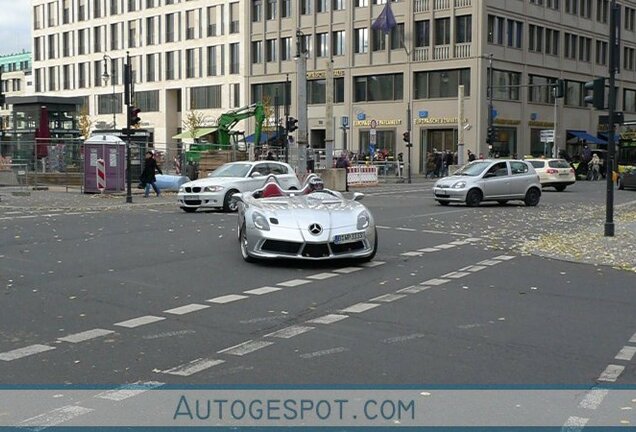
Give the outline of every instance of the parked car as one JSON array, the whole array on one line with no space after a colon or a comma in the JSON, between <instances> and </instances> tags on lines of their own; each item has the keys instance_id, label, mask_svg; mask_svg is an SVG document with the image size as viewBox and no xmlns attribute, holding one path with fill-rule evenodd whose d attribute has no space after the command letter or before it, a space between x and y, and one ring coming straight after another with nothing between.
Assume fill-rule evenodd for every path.
<instances>
[{"instance_id":1,"label":"parked car","mask_svg":"<svg viewBox=\"0 0 636 432\"><path fill-rule=\"evenodd\" d=\"M193 212L200 208L221 208L227 212L235 212L238 204L232 198L232 194L253 191L261 188L269 175L273 175L285 189L299 189L300 185L297 177L292 167L285 163L274 161L257 161L255 162L235 162L224 164L207 177L186 183L180 187L177 198L180 208L186 212Z\"/></svg>"},{"instance_id":2,"label":"parked car","mask_svg":"<svg viewBox=\"0 0 636 432\"><path fill-rule=\"evenodd\" d=\"M452 202L463 202L470 206L477 206L483 201L494 201L504 204L511 200L522 200L528 206L535 206L539 203L541 195L541 184L534 168L529 162L518 160L477 160L466 165L449 177L442 178L435 183L433 189L435 199L442 205L447 205Z\"/></svg>"},{"instance_id":3,"label":"parked car","mask_svg":"<svg viewBox=\"0 0 636 432\"><path fill-rule=\"evenodd\" d=\"M527 159L526 161L531 163L539 176L540 182L542 187L553 187L560 192L565 190L567 186L574 184L576 181L575 171L565 159Z\"/></svg>"},{"instance_id":4,"label":"parked car","mask_svg":"<svg viewBox=\"0 0 636 432\"><path fill-rule=\"evenodd\" d=\"M244 260L250 262L260 259L274 259L278 258L312 260L351 259L370 261L375 256L378 246L377 231L372 214L360 201L364 195L355 192L352 199L345 198L341 193L325 189L321 180L313 174L301 191L284 190L274 179L270 179L261 190L250 193L234 194L235 200L239 202L238 223L239 250Z\"/></svg>"},{"instance_id":5,"label":"parked car","mask_svg":"<svg viewBox=\"0 0 636 432\"><path fill-rule=\"evenodd\" d=\"M617 179L617 183L618 189L622 190L627 188L628 189L636 189L636 169L631 169L620 173Z\"/></svg>"}]
</instances>

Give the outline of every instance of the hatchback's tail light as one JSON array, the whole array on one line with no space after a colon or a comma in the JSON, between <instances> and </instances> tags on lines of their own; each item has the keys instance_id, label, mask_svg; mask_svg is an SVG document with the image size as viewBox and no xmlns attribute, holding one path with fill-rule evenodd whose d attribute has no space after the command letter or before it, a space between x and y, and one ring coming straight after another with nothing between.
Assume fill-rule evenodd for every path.
<instances>
[{"instance_id":1,"label":"hatchback's tail light","mask_svg":"<svg viewBox=\"0 0 636 432\"><path fill-rule=\"evenodd\" d=\"M546 170L546 173L549 174L557 174L559 170L550 168Z\"/></svg>"},{"instance_id":2,"label":"hatchback's tail light","mask_svg":"<svg viewBox=\"0 0 636 432\"><path fill-rule=\"evenodd\" d=\"M573 174L575 173L575 170L572 168L570 168L570 173Z\"/></svg>"}]
</instances>

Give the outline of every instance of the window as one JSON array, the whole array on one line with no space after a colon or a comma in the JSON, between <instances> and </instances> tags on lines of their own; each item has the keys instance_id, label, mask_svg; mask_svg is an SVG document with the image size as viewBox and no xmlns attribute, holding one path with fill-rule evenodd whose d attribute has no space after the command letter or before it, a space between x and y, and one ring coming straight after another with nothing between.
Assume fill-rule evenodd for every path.
<instances>
[{"instance_id":1,"label":"window","mask_svg":"<svg viewBox=\"0 0 636 432\"><path fill-rule=\"evenodd\" d=\"M634 63L635 53L636 49L628 47L624 47L623 60L623 68L627 70L634 70Z\"/></svg>"},{"instance_id":2,"label":"window","mask_svg":"<svg viewBox=\"0 0 636 432\"><path fill-rule=\"evenodd\" d=\"M186 40L190 40L195 39L196 35L195 34L195 10L190 10L186 12Z\"/></svg>"},{"instance_id":3,"label":"window","mask_svg":"<svg viewBox=\"0 0 636 432\"><path fill-rule=\"evenodd\" d=\"M70 23L71 17L71 0L63 0L62 11L62 24L66 24Z\"/></svg>"},{"instance_id":4,"label":"window","mask_svg":"<svg viewBox=\"0 0 636 432\"><path fill-rule=\"evenodd\" d=\"M333 56L341 56L345 54L345 45L346 47L345 38L345 31L341 30L342 31L334 31L332 34L332 38Z\"/></svg>"},{"instance_id":5,"label":"window","mask_svg":"<svg viewBox=\"0 0 636 432\"><path fill-rule=\"evenodd\" d=\"M117 24L111 24L110 27L110 50L118 50L119 48L119 28L118 30L119 25Z\"/></svg>"},{"instance_id":6,"label":"window","mask_svg":"<svg viewBox=\"0 0 636 432\"><path fill-rule=\"evenodd\" d=\"M376 52L377 51L381 51L386 50L386 34L381 30L372 29L372 51Z\"/></svg>"},{"instance_id":7,"label":"window","mask_svg":"<svg viewBox=\"0 0 636 432\"><path fill-rule=\"evenodd\" d=\"M565 11L570 14L577 15L578 13L578 6L579 0L565 0Z\"/></svg>"},{"instance_id":8,"label":"window","mask_svg":"<svg viewBox=\"0 0 636 432\"><path fill-rule=\"evenodd\" d=\"M576 59L577 45L578 36L569 33L565 33L564 38L565 38L564 45L564 52L565 58Z\"/></svg>"},{"instance_id":9,"label":"window","mask_svg":"<svg viewBox=\"0 0 636 432\"><path fill-rule=\"evenodd\" d=\"M389 155L395 156L396 152L396 133L395 129L383 130L379 128L376 132L376 142L375 146L376 150L382 151L386 150ZM370 133L368 129L360 131L360 145L361 153L365 154L369 154L370 140Z\"/></svg>"},{"instance_id":10,"label":"window","mask_svg":"<svg viewBox=\"0 0 636 432\"><path fill-rule=\"evenodd\" d=\"M416 47L426 47L430 46L430 20L424 20L422 21L415 21L415 41Z\"/></svg>"},{"instance_id":11,"label":"window","mask_svg":"<svg viewBox=\"0 0 636 432\"><path fill-rule=\"evenodd\" d=\"M542 27L530 24L528 28L529 39L529 43L528 47L529 51L542 52L543 48L543 34L544 28Z\"/></svg>"},{"instance_id":12,"label":"window","mask_svg":"<svg viewBox=\"0 0 636 432\"><path fill-rule=\"evenodd\" d=\"M522 35L523 23L519 21L509 19L507 20L508 34L508 39L507 43L509 47L522 48Z\"/></svg>"},{"instance_id":13,"label":"window","mask_svg":"<svg viewBox=\"0 0 636 432\"><path fill-rule=\"evenodd\" d=\"M252 56L251 60L252 64L262 63L263 61L263 42L261 41L253 41L251 50Z\"/></svg>"},{"instance_id":14,"label":"window","mask_svg":"<svg viewBox=\"0 0 636 432\"><path fill-rule=\"evenodd\" d=\"M328 57L329 55L328 33L317 33L316 36L316 57Z\"/></svg>"},{"instance_id":15,"label":"window","mask_svg":"<svg viewBox=\"0 0 636 432\"><path fill-rule=\"evenodd\" d=\"M110 15L115 15L119 14L119 0L110 0Z\"/></svg>"},{"instance_id":16,"label":"window","mask_svg":"<svg viewBox=\"0 0 636 432\"><path fill-rule=\"evenodd\" d=\"M316 0L316 12L319 13L327 12L328 11L327 4L327 0Z\"/></svg>"},{"instance_id":17,"label":"window","mask_svg":"<svg viewBox=\"0 0 636 432\"><path fill-rule=\"evenodd\" d=\"M230 69L229 74L239 74L240 65L239 48L239 43L233 43L229 45L230 57ZM223 74L223 64L221 67L221 74ZM223 60L223 52L221 57Z\"/></svg>"},{"instance_id":18,"label":"window","mask_svg":"<svg viewBox=\"0 0 636 432\"><path fill-rule=\"evenodd\" d=\"M85 21L87 18L87 0L78 0L77 6L78 4L77 17L78 21Z\"/></svg>"},{"instance_id":19,"label":"window","mask_svg":"<svg viewBox=\"0 0 636 432\"><path fill-rule=\"evenodd\" d=\"M267 20L272 20L276 19L276 8L277 10L276 0L267 0L267 4L266 17Z\"/></svg>"},{"instance_id":20,"label":"window","mask_svg":"<svg viewBox=\"0 0 636 432\"><path fill-rule=\"evenodd\" d=\"M465 85L465 95L470 97L470 69L464 69L442 70L435 71L419 72L415 74L415 87L414 91L416 99L441 98L457 97L459 85Z\"/></svg>"},{"instance_id":21,"label":"window","mask_svg":"<svg viewBox=\"0 0 636 432\"><path fill-rule=\"evenodd\" d=\"M600 41L596 41L596 63L600 65L606 65L607 63L607 56L608 42Z\"/></svg>"},{"instance_id":22,"label":"window","mask_svg":"<svg viewBox=\"0 0 636 432\"><path fill-rule=\"evenodd\" d=\"M133 48L137 46L137 22L133 20L128 22L128 46L129 48Z\"/></svg>"},{"instance_id":23,"label":"window","mask_svg":"<svg viewBox=\"0 0 636 432\"><path fill-rule=\"evenodd\" d=\"M539 103L554 104L554 99L552 89L552 85L556 83L556 78L533 75L529 75L529 81L530 87L528 88L529 94L528 96L529 102Z\"/></svg>"},{"instance_id":24,"label":"window","mask_svg":"<svg viewBox=\"0 0 636 432\"><path fill-rule=\"evenodd\" d=\"M584 93L585 95L584 83L580 82L567 80L566 82L565 97L564 101L565 105L572 106L581 107L585 107L586 105L584 101Z\"/></svg>"},{"instance_id":25,"label":"window","mask_svg":"<svg viewBox=\"0 0 636 432\"><path fill-rule=\"evenodd\" d=\"M94 72L93 77L94 83L94 87L101 87L102 83L102 66L103 62L100 60L93 62L94 68Z\"/></svg>"},{"instance_id":26,"label":"window","mask_svg":"<svg viewBox=\"0 0 636 432\"><path fill-rule=\"evenodd\" d=\"M275 39L269 39L267 40L266 41L266 62L274 62L277 60L276 55L276 46L277 40Z\"/></svg>"},{"instance_id":27,"label":"window","mask_svg":"<svg viewBox=\"0 0 636 432\"><path fill-rule=\"evenodd\" d=\"M166 15L165 23L166 29L166 33L165 42L174 42L177 40L177 36L175 34L176 27L178 20L178 15L174 13Z\"/></svg>"},{"instance_id":28,"label":"window","mask_svg":"<svg viewBox=\"0 0 636 432\"><path fill-rule=\"evenodd\" d=\"M102 31L102 27L94 27L94 35L93 39L94 43L94 48L93 53L98 53L102 51L102 42L101 44L102 37L101 39Z\"/></svg>"},{"instance_id":29,"label":"window","mask_svg":"<svg viewBox=\"0 0 636 432\"><path fill-rule=\"evenodd\" d=\"M252 22L258 22L262 21L262 0L253 0L252 5Z\"/></svg>"},{"instance_id":30,"label":"window","mask_svg":"<svg viewBox=\"0 0 636 432\"><path fill-rule=\"evenodd\" d=\"M557 56L559 55L559 47L560 37L559 31L550 29L546 29L545 46L545 50L546 54Z\"/></svg>"},{"instance_id":31,"label":"window","mask_svg":"<svg viewBox=\"0 0 636 432\"><path fill-rule=\"evenodd\" d=\"M501 17L497 17L489 14L488 19L488 43L494 44L503 45L504 41L504 37L505 19Z\"/></svg>"},{"instance_id":32,"label":"window","mask_svg":"<svg viewBox=\"0 0 636 432\"><path fill-rule=\"evenodd\" d=\"M626 89L624 89L623 100L623 110L625 111L632 112L636 112L636 90Z\"/></svg>"},{"instance_id":33,"label":"window","mask_svg":"<svg viewBox=\"0 0 636 432\"><path fill-rule=\"evenodd\" d=\"M97 104L97 108L98 114L102 115L107 114L117 114L122 113L122 97L121 93L111 94L98 95Z\"/></svg>"},{"instance_id":34,"label":"window","mask_svg":"<svg viewBox=\"0 0 636 432\"><path fill-rule=\"evenodd\" d=\"M56 52L55 35L50 35L47 37L48 53L48 59L55 59L56 57Z\"/></svg>"},{"instance_id":35,"label":"window","mask_svg":"<svg viewBox=\"0 0 636 432\"><path fill-rule=\"evenodd\" d=\"M355 6L358 7L367 7L368 5L368 0L355 0L356 2Z\"/></svg>"},{"instance_id":36,"label":"window","mask_svg":"<svg viewBox=\"0 0 636 432\"><path fill-rule=\"evenodd\" d=\"M174 80L178 76L175 68L178 63L176 58L177 52L175 51L166 52L166 75L165 75L167 80Z\"/></svg>"},{"instance_id":37,"label":"window","mask_svg":"<svg viewBox=\"0 0 636 432\"><path fill-rule=\"evenodd\" d=\"M71 89L71 79L72 79L70 70L71 66L69 65L64 65L62 71L63 75L62 79L63 83L62 85L64 90L68 90Z\"/></svg>"},{"instance_id":38,"label":"window","mask_svg":"<svg viewBox=\"0 0 636 432\"><path fill-rule=\"evenodd\" d=\"M159 112L159 90L153 90L151 91L135 91L135 98L136 106L143 112Z\"/></svg>"},{"instance_id":39,"label":"window","mask_svg":"<svg viewBox=\"0 0 636 432\"><path fill-rule=\"evenodd\" d=\"M400 49L404 49L404 24L400 23L395 26L391 29L390 36L390 45L392 50Z\"/></svg>"},{"instance_id":40,"label":"window","mask_svg":"<svg viewBox=\"0 0 636 432\"><path fill-rule=\"evenodd\" d=\"M629 31L634 31L635 29L635 20L636 10L632 8L625 6L624 13L625 18L624 19L624 28Z\"/></svg>"},{"instance_id":41,"label":"window","mask_svg":"<svg viewBox=\"0 0 636 432\"><path fill-rule=\"evenodd\" d=\"M554 10L559 10L559 0L547 0L547 7L548 7Z\"/></svg>"},{"instance_id":42,"label":"window","mask_svg":"<svg viewBox=\"0 0 636 432\"><path fill-rule=\"evenodd\" d=\"M464 15L462 16L457 16L455 29L456 33L456 43L468 43L472 41L472 15Z\"/></svg>"},{"instance_id":43,"label":"window","mask_svg":"<svg viewBox=\"0 0 636 432\"><path fill-rule=\"evenodd\" d=\"M312 13L311 2L314 0L299 0L300 2L300 10L302 15L309 15Z\"/></svg>"},{"instance_id":44,"label":"window","mask_svg":"<svg viewBox=\"0 0 636 432\"><path fill-rule=\"evenodd\" d=\"M287 18L291 17L291 1L293 0L280 0L281 8L281 18Z\"/></svg>"},{"instance_id":45,"label":"window","mask_svg":"<svg viewBox=\"0 0 636 432\"><path fill-rule=\"evenodd\" d=\"M291 37L285 37L280 39L280 55L281 61L287 61L292 59L292 41Z\"/></svg>"},{"instance_id":46,"label":"window","mask_svg":"<svg viewBox=\"0 0 636 432\"><path fill-rule=\"evenodd\" d=\"M450 44L450 18L436 18L435 21L435 45L445 45Z\"/></svg>"},{"instance_id":47,"label":"window","mask_svg":"<svg viewBox=\"0 0 636 432\"><path fill-rule=\"evenodd\" d=\"M57 3L51 2L47 4L48 26L49 27L55 27L57 24Z\"/></svg>"},{"instance_id":48,"label":"window","mask_svg":"<svg viewBox=\"0 0 636 432\"><path fill-rule=\"evenodd\" d=\"M527 164L523 162L515 161L511 161L510 164L511 174L513 175L517 175L524 174L528 173L529 169Z\"/></svg>"},{"instance_id":49,"label":"window","mask_svg":"<svg viewBox=\"0 0 636 432\"><path fill-rule=\"evenodd\" d=\"M234 109L235 108L241 107L240 88L240 84L238 83L232 83L234 84L230 84L230 92L232 100L231 101L231 105Z\"/></svg>"},{"instance_id":50,"label":"window","mask_svg":"<svg viewBox=\"0 0 636 432\"><path fill-rule=\"evenodd\" d=\"M497 70L493 70L493 99L500 100L520 100L520 87L518 87L521 83L521 73L517 72Z\"/></svg>"},{"instance_id":51,"label":"window","mask_svg":"<svg viewBox=\"0 0 636 432\"><path fill-rule=\"evenodd\" d=\"M311 35L303 35L301 39L301 51L308 54L309 57L311 57L313 52L313 36Z\"/></svg>"},{"instance_id":52,"label":"window","mask_svg":"<svg viewBox=\"0 0 636 432\"><path fill-rule=\"evenodd\" d=\"M592 42L591 38L581 37L579 39L579 60L585 62L590 62L591 58L591 42Z\"/></svg>"},{"instance_id":53,"label":"window","mask_svg":"<svg viewBox=\"0 0 636 432\"><path fill-rule=\"evenodd\" d=\"M317 80L311 80L307 81L307 96L308 104L324 104L326 101L326 79L319 79ZM334 78L334 103L344 103L344 78Z\"/></svg>"},{"instance_id":54,"label":"window","mask_svg":"<svg viewBox=\"0 0 636 432\"><path fill-rule=\"evenodd\" d=\"M217 34L217 28L216 24L217 20L216 7L214 6L210 6L208 7L207 8L207 36L209 37L218 35Z\"/></svg>"},{"instance_id":55,"label":"window","mask_svg":"<svg viewBox=\"0 0 636 432\"><path fill-rule=\"evenodd\" d=\"M85 88L87 87L88 79L89 79L88 74L88 63L80 63L78 66L78 88Z\"/></svg>"},{"instance_id":56,"label":"window","mask_svg":"<svg viewBox=\"0 0 636 432\"><path fill-rule=\"evenodd\" d=\"M359 54L368 52L368 28L356 28L355 31L355 53Z\"/></svg>"},{"instance_id":57,"label":"window","mask_svg":"<svg viewBox=\"0 0 636 432\"><path fill-rule=\"evenodd\" d=\"M230 28L229 32L230 34L234 34L239 33L239 19L240 15L239 10L239 3L237 2L233 2L235 3L230 3Z\"/></svg>"},{"instance_id":58,"label":"window","mask_svg":"<svg viewBox=\"0 0 636 432\"><path fill-rule=\"evenodd\" d=\"M146 57L146 82L153 82L157 80L156 71L156 63L157 55L159 54L148 54Z\"/></svg>"},{"instance_id":59,"label":"window","mask_svg":"<svg viewBox=\"0 0 636 432\"><path fill-rule=\"evenodd\" d=\"M608 22L608 18L609 0L597 0L596 9L597 13L596 18L598 22L606 23Z\"/></svg>"},{"instance_id":60,"label":"window","mask_svg":"<svg viewBox=\"0 0 636 432\"><path fill-rule=\"evenodd\" d=\"M207 109L220 108L222 107L221 100L221 86L219 85L212 86L196 87L190 89L190 109Z\"/></svg>"},{"instance_id":61,"label":"window","mask_svg":"<svg viewBox=\"0 0 636 432\"><path fill-rule=\"evenodd\" d=\"M63 57L68 57L71 55L70 42L71 33L69 32L64 32L62 35L62 53Z\"/></svg>"},{"instance_id":62,"label":"window","mask_svg":"<svg viewBox=\"0 0 636 432\"><path fill-rule=\"evenodd\" d=\"M345 0L332 0L332 9L335 11L340 10L344 10L346 9L345 4L346 4Z\"/></svg>"},{"instance_id":63,"label":"window","mask_svg":"<svg viewBox=\"0 0 636 432\"><path fill-rule=\"evenodd\" d=\"M251 98L252 104L265 99L270 98L270 100L275 100L276 97L281 95L286 95L287 101L281 101L281 104L291 104L291 91L285 91L285 82L272 82L274 83L257 84L253 84L251 88ZM284 100L285 96L282 97Z\"/></svg>"},{"instance_id":64,"label":"window","mask_svg":"<svg viewBox=\"0 0 636 432\"><path fill-rule=\"evenodd\" d=\"M103 0L94 0L93 3L93 16L95 19L100 18L102 17L101 2Z\"/></svg>"},{"instance_id":65,"label":"window","mask_svg":"<svg viewBox=\"0 0 636 432\"><path fill-rule=\"evenodd\" d=\"M196 65L195 60L195 49L187 49L186 52L186 78L194 78L195 76L195 69Z\"/></svg>"},{"instance_id":66,"label":"window","mask_svg":"<svg viewBox=\"0 0 636 432\"><path fill-rule=\"evenodd\" d=\"M128 12L133 12L137 10L137 4L136 6L137 0L128 0Z\"/></svg>"},{"instance_id":67,"label":"window","mask_svg":"<svg viewBox=\"0 0 636 432\"><path fill-rule=\"evenodd\" d=\"M218 74L217 67L217 46L211 46L207 48L207 76L215 76Z\"/></svg>"},{"instance_id":68,"label":"window","mask_svg":"<svg viewBox=\"0 0 636 432\"><path fill-rule=\"evenodd\" d=\"M81 55L87 54L86 45L87 33L87 29L83 29L78 31L78 54Z\"/></svg>"},{"instance_id":69,"label":"window","mask_svg":"<svg viewBox=\"0 0 636 432\"><path fill-rule=\"evenodd\" d=\"M57 89L57 80L56 67L49 67L48 70L48 81L49 85L48 87L48 91L56 91Z\"/></svg>"},{"instance_id":70,"label":"window","mask_svg":"<svg viewBox=\"0 0 636 432\"><path fill-rule=\"evenodd\" d=\"M387 74L385 75L375 75L354 77L354 102L403 100L403 74Z\"/></svg>"}]
</instances>

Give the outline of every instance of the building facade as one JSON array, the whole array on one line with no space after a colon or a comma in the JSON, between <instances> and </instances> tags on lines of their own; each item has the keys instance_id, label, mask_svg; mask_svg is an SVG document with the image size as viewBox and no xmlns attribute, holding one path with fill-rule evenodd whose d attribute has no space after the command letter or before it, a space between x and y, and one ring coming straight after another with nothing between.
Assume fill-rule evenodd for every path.
<instances>
[{"instance_id":1,"label":"building facade","mask_svg":"<svg viewBox=\"0 0 636 432\"><path fill-rule=\"evenodd\" d=\"M143 126L154 131L156 145L168 144L182 125L183 113L196 108L214 120L220 113L236 107L263 100L291 103L290 114L297 117L297 43L307 54L309 141L313 148L324 148L326 136L325 100L327 62L334 61L334 147L364 154L375 147L394 155L407 152L402 136L411 123L413 172L423 172L428 151L458 150L458 85L465 86L463 129L465 146L476 154L508 156L544 153L550 149L541 140L541 130L553 129L556 116L556 138L560 148L580 142L603 143L599 114L584 104L584 83L596 76L607 76L609 21L609 0L403 0L390 2L397 24L388 34L370 28L388 0L34 0L34 91L85 97L91 113L106 127L123 124L121 69L124 56L129 51L136 74L136 88ZM618 109L636 116L635 23L636 0L621 0L621 71L618 82ZM485 143L488 120L488 73L491 58L493 73L493 110L496 138L491 148ZM565 98L554 101L551 85L558 79L566 80ZM291 81L291 94L285 95L285 80ZM249 120L241 127L249 131L254 127ZM370 125L376 125L374 138Z\"/></svg>"},{"instance_id":2,"label":"building facade","mask_svg":"<svg viewBox=\"0 0 636 432\"><path fill-rule=\"evenodd\" d=\"M27 52L0 56L0 67L2 71L2 78L0 82L2 92L6 98L25 95L32 91L32 64L31 53ZM3 140L7 140L11 139L11 130L13 129L12 116L12 106L6 102L0 106L0 132Z\"/></svg>"}]
</instances>

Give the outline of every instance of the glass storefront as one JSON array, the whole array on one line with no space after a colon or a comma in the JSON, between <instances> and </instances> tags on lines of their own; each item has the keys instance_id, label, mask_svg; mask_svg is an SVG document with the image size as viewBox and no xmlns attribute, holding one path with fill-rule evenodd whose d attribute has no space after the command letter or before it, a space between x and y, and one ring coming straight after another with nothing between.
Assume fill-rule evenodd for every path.
<instances>
[{"instance_id":1,"label":"glass storefront","mask_svg":"<svg viewBox=\"0 0 636 432\"><path fill-rule=\"evenodd\" d=\"M496 137L494 142L490 151L489 157L506 157L506 158L519 156L517 153L517 129L510 127L499 127L495 126Z\"/></svg>"},{"instance_id":2,"label":"glass storefront","mask_svg":"<svg viewBox=\"0 0 636 432\"><path fill-rule=\"evenodd\" d=\"M376 143L374 147L376 151L380 151L389 157L396 157L396 129L376 129ZM359 152L361 156L365 157L369 156L370 144L370 129L362 129L359 134Z\"/></svg>"},{"instance_id":3,"label":"glass storefront","mask_svg":"<svg viewBox=\"0 0 636 432\"><path fill-rule=\"evenodd\" d=\"M457 151L457 146L458 134L456 128L446 129L434 129L420 128L420 173L424 174L426 170L426 162L429 154L433 152L451 151L453 153Z\"/></svg>"}]
</instances>

